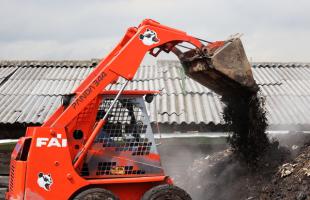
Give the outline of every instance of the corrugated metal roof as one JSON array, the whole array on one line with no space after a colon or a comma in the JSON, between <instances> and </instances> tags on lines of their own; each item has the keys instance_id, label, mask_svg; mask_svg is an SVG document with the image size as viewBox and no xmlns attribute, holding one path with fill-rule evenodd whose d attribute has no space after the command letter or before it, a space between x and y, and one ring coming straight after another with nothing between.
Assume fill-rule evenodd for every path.
<instances>
[{"instance_id":1,"label":"corrugated metal roof","mask_svg":"<svg viewBox=\"0 0 310 200\"><path fill-rule=\"evenodd\" d=\"M61 102L61 96L53 96L31 95L0 95L0 115L1 123L41 123L50 115L57 109Z\"/></svg>"},{"instance_id":2,"label":"corrugated metal roof","mask_svg":"<svg viewBox=\"0 0 310 200\"><path fill-rule=\"evenodd\" d=\"M147 108L150 113L155 113L150 115L151 119L151 122L154 122L170 124L213 124L217 125L223 123L220 113L222 113L223 108L221 104L220 100L218 96L211 93L206 93L202 94L172 94L170 95L164 94L156 96L155 100L151 104L147 104Z\"/></svg>"},{"instance_id":3,"label":"corrugated metal roof","mask_svg":"<svg viewBox=\"0 0 310 200\"><path fill-rule=\"evenodd\" d=\"M87 61L0 61L0 123L42 123L60 104L60 100L62 95L71 93L90 72L92 71L98 60L91 60ZM140 67L133 81L127 87L128 90L160 90L161 92L152 103L147 105L152 122L168 124L223 124L221 117L223 106L220 101L219 96L196 82L186 77L178 61L159 61L156 66L144 66ZM310 103L310 65L306 64L286 63L253 63L253 73L255 79L262 89L262 93L266 98L266 104L269 120L272 125L310 125ZM110 89L119 89L124 81L120 79L120 83L109 86Z\"/></svg>"},{"instance_id":4,"label":"corrugated metal roof","mask_svg":"<svg viewBox=\"0 0 310 200\"><path fill-rule=\"evenodd\" d=\"M16 67L4 67L6 68L2 67L4 68L0 68L0 86L14 71L18 68Z\"/></svg>"},{"instance_id":5,"label":"corrugated metal roof","mask_svg":"<svg viewBox=\"0 0 310 200\"><path fill-rule=\"evenodd\" d=\"M160 90L162 94L186 94L190 93L197 94L202 94L209 93L212 91L189 78L183 79L172 79L168 78L170 79L158 79L139 81L133 80L135 81L130 82L126 88L128 90ZM116 90L120 89L124 81L120 79L120 82L111 86L111 90Z\"/></svg>"}]
</instances>

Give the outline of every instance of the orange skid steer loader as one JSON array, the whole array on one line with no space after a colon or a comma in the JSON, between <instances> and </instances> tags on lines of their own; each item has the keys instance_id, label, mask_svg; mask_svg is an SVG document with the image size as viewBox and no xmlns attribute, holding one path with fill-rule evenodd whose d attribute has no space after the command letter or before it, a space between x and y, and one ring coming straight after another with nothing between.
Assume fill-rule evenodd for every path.
<instances>
[{"instance_id":1,"label":"orange skid steer loader","mask_svg":"<svg viewBox=\"0 0 310 200\"><path fill-rule=\"evenodd\" d=\"M243 87L255 91L257 87L253 78L250 65L245 55L241 42L237 37L225 41L209 42L192 36L182 31L168 27L147 18L137 27L130 27L120 42L96 67L92 72L75 90L72 94L63 97L61 106L46 120L42 126L34 127L28 127L25 136L20 138L11 156L9 187L6 195L6 199L48 199L52 200L71 199L79 200L86 199L156 200L158 199L187 200L192 198L183 190L173 185L173 181L164 173L144 103L151 102L156 91L131 91L125 90L127 83L132 80L144 56L148 52L155 57L162 51L167 53L172 52L179 58L187 74L195 80L221 94L234 88ZM126 80L119 91L109 91L104 89L109 85L117 82L120 77ZM182 43L188 43L193 46L191 50L182 53L179 47Z\"/></svg>"}]
</instances>

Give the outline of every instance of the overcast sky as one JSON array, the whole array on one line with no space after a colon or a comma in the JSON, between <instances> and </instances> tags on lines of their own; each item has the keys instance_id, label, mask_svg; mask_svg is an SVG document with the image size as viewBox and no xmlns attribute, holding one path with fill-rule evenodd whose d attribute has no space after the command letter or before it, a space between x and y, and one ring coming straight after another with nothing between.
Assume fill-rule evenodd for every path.
<instances>
[{"instance_id":1,"label":"overcast sky","mask_svg":"<svg viewBox=\"0 0 310 200\"><path fill-rule=\"evenodd\" d=\"M72 1L56 0L29 0L25 1L9 0L0 0L0 59L29 59L33 60L40 59L57 60L103 58L121 38L129 26L136 26L145 18L151 18L171 27L183 30L192 35L209 40L222 40L234 33L244 33L242 39L250 61L293 62L310 62L310 0L304 0L190 0L186 1L178 0L154 0L150 1L144 0L76 0Z\"/></svg>"}]
</instances>

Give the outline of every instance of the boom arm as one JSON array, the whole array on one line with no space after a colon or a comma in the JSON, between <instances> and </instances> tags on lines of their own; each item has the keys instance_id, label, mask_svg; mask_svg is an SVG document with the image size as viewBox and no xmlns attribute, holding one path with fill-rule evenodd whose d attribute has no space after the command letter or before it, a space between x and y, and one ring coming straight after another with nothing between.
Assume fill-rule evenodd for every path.
<instances>
[{"instance_id":1,"label":"boom arm","mask_svg":"<svg viewBox=\"0 0 310 200\"><path fill-rule=\"evenodd\" d=\"M132 80L140 64L146 53L150 51L152 55L156 56L163 50L167 52L174 51L174 46L179 43L184 42L190 43L199 49L203 48L203 44L196 38L186 34L185 32L162 25L155 21L146 18L138 27L132 27L128 29L124 37L108 56L101 61L93 71L81 84L74 92L75 96L74 100L70 103L68 107L61 106L42 126L49 126L52 128L61 128L65 127L108 85L117 81L120 76L128 80ZM158 52L153 53L155 48L159 48Z\"/></svg>"}]
</instances>

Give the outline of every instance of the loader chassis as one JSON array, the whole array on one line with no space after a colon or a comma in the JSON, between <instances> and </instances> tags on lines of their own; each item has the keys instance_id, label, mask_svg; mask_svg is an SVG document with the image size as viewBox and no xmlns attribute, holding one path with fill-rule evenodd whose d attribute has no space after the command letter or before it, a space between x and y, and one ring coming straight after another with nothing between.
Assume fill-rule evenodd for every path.
<instances>
[{"instance_id":1,"label":"loader chassis","mask_svg":"<svg viewBox=\"0 0 310 200\"><path fill-rule=\"evenodd\" d=\"M55 137L47 138L50 133L45 127L29 128L28 131L32 131L33 135L31 138L27 136L20 138L16 146L12 155L9 189L9 195L15 194L17 196L10 196L11 199L46 199L60 197L63 199L68 199L72 197L84 188L88 188L92 185L101 185L101 187L108 189L122 199L136 199L137 196L142 196L144 192L152 187L169 181L168 177L165 176L160 162L160 157L157 151L153 134L150 124L143 97L154 93L154 91L124 91L125 94L120 96L116 101L111 110L105 125L97 136L87 154L83 163L78 171L72 170L71 157L66 144L71 143L70 139L66 140L62 135L61 130L56 130ZM109 91L102 95L95 117L95 124L102 118L106 111L114 100L116 91ZM74 132L75 141L83 140L80 134L84 131L79 130ZM50 179L44 182L43 178ZM71 188L68 190L63 190L63 188ZM37 133L41 137L36 137ZM42 136L46 133L46 137ZM76 142L76 146L80 142Z\"/></svg>"},{"instance_id":2,"label":"loader chassis","mask_svg":"<svg viewBox=\"0 0 310 200\"><path fill-rule=\"evenodd\" d=\"M210 70L214 70L218 83L224 78L234 79L235 75L234 70L228 74L222 73L224 65L212 67L211 65L218 62L212 62L212 55L222 55L215 50L231 45L231 41L210 42L199 39L179 30L162 25L155 21L146 19L137 27L130 27L121 41L94 69L80 85L70 94L63 97L61 106L39 127L28 127L25 136L20 138L11 156L9 188L6 199L71 199L92 192L102 193L98 196L117 196L113 199L130 200L167 198L167 195L173 195L169 198L186 200L190 199L189 195L184 191L174 186L172 180L164 174L156 148L153 135L142 96L147 96L146 101L150 100L149 96L158 92L154 91L128 91L124 90L128 82L132 80L145 54L149 53L155 57L162 51L167 53L172 52L177 55L183 65L187 68L192 63L205 64ZM191 44L194 49L190 54L183 53L175 46L183 42ZM119 91L106 90L107 86L118 82L119 78L125 79L124 83ZM254 78L242 68L237 73L238 77ZM242 84L253 82L238 81ZM213 86L207 82L207 86ZM203 42L208 42L205 46ZM200 62L192 62L196 60Z\"/></svg>"}]
</instances>

